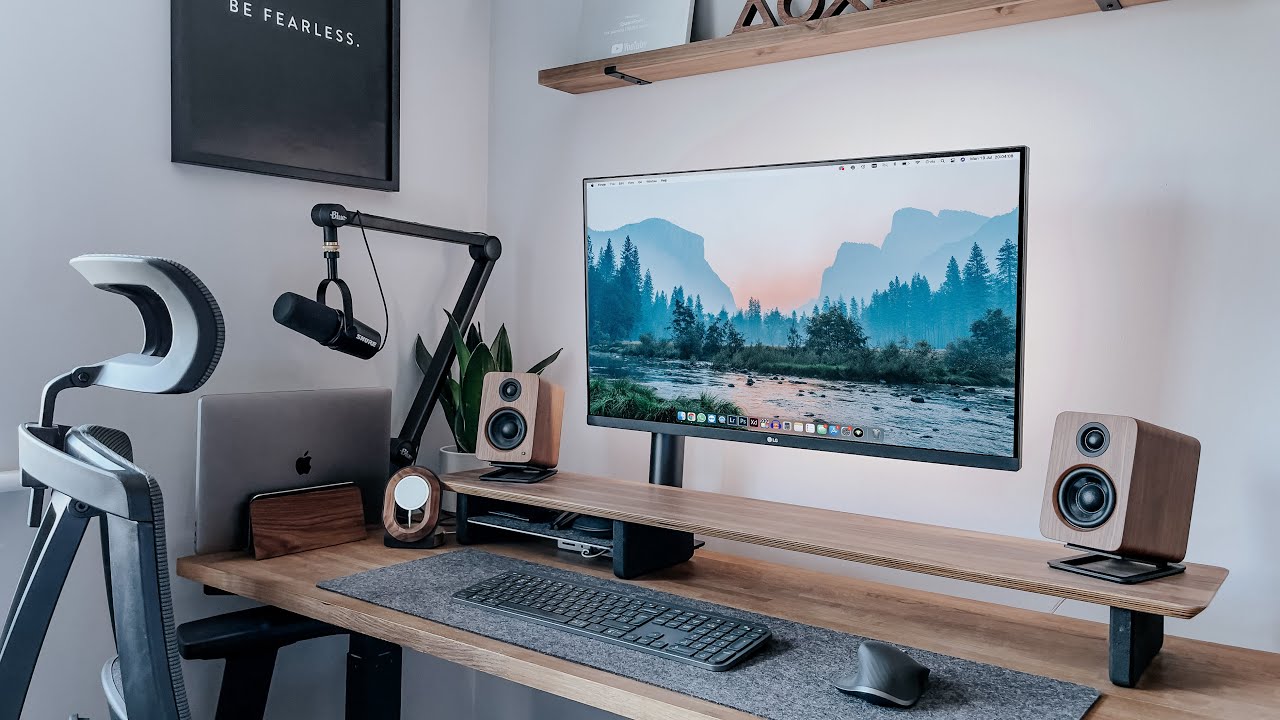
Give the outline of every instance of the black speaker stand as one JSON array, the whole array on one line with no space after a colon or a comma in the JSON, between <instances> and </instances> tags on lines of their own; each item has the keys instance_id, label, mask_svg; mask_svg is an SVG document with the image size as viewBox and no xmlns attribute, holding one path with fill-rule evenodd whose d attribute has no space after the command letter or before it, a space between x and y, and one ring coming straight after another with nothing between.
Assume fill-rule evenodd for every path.
<instances>
[{"instance_id":1,"label":"black speaker stand","mask_svg":"<svg viewBox=\"0 0 1280 720\"><path fill-rule=\"evenodd\" d=\"M1049 567L1121 584L1136 584L1174 575L1184 572L1186 566L1179 564L1125 557L1068 544L1069 548L1086 551L1082 554L1049 561Z\"/></svg>"},{"instance_id":2,"label":"black speaker stand","mask_svg":"<svg viewBox=\"0 0 1280 720\"><path fill-rule=\"evenodd\" d=\"M555 475L557 471L555 468L546 469L519 465L503 465L494 463L496 469L481 476L480 480L530 484L539 482Z\"/></svg>"}]
</instances>

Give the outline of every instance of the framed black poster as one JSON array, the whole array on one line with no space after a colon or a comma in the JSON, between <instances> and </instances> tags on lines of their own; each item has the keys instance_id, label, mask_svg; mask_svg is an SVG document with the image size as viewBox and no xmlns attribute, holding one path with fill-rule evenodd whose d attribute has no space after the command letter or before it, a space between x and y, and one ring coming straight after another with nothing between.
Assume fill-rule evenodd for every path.
<instances>
[{"instance_id":1,"label":"framed black poster","mask_svg":"<svg viewBox=\"0 0 1280 720\"><path fill-rule=\"evenodd\" d=\"M399 0L172 0L172 161L390 191L399 187Z\"/></svg>"}]
</instances>

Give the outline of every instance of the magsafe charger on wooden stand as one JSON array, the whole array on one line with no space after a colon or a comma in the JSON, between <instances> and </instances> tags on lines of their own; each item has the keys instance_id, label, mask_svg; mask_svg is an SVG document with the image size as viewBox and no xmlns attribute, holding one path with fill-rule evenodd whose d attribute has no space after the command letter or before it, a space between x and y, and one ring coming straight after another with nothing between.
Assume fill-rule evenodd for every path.
<instances>
[{"instance_id":1,"label":"magsafe charger on wooden stand","mask_svg":"<svg viewBox=\"0 0 1280 720\"><path fill-rule=\"evenodd\" d=\"M443 489L438 477L430 470L417 466L410 466L399 471L389 480L385 489L382 517L385 531L384 544L388 547L426 549L438 547L444 543L445 534L438 526Z\"/></svg>"}]
</instances>

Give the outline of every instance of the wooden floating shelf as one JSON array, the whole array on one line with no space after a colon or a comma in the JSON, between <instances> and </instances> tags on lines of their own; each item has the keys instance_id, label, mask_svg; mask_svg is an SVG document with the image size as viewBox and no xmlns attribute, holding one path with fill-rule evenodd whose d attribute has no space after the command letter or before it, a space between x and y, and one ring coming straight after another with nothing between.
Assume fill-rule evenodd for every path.
<instances>
[{"instance_id":1,"label":"wooden floating shelf","mask_svg":"<svg viewBox=\"0 0 1280 720\"><path fill-rule=\"evenodd\" d=\"M525 485L478 480L483 470L443 476L441 480L452 492L508 501L789 550L1058 597L1169 617L1192 618L1206 608L1227 576L1224 568L1187 563L1184 574L1136 585L1122 585L1053 569L1046 562L1073 554L1061 544L764 501L756 499L561 472L543 483Z\"/></svg>"},{"instance_id":2,"label":"wooden floating shelf","mask_svg":"<svg viewBox=\"0 0 1280 720\"><path fill-rule=\"evenodd\" d=\"M720 38L545 70L539 72L540 85L575 94L634 85L620 75L647 83L785 61L1094 12L1103 11L1099 0L912 0L804 23L747 31ZM1126 9L1163 0L1118 0ZM613 75L606 74L606 69L613 67Z\"/></svg>"}]
</instances>

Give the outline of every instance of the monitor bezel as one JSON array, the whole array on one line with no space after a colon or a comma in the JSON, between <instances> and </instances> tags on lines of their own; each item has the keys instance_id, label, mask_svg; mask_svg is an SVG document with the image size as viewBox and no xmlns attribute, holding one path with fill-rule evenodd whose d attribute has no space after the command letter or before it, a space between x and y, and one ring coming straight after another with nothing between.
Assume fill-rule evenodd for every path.
<instances>
[{"instance_id":1,"label":"monitor bezel","mask_svg":"<svg viewBox=\"0 0 1280 720\"><path fill-rule=\"evenodd\" d=\"M1026 245L1029 151L1027 146L1004 147L855 158L593 177L582 179L583 206L582 237L584 298L583 309L584 314L585 408L588 426L601 427L783 447L997 470L1016 471L1021 469L1023 445L1023 425ZM738 171L813 167L994 154L1018 152L1020 177L1018 239L1018 276L1014 405L1014 444L1012 456L998 456L867 442L769 433L761 431L720 429L715 427L618 418L590 413L589 387L590 375L589 345L590 311L586 250L588 237L587 194L590 183L621 179Z\"/></svg>"}]
</instances>

